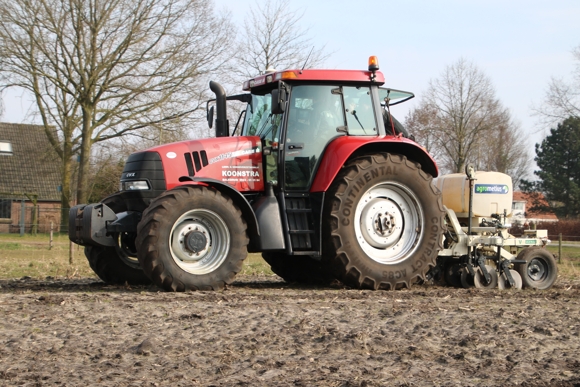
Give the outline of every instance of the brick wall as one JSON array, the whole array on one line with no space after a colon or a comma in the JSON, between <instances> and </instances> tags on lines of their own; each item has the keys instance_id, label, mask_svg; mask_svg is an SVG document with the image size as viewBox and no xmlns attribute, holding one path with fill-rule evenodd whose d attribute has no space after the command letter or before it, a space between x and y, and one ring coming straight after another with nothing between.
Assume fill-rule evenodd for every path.
<instances>
[{"instance_id":1,"label":"brick wall","mask_svg":"<svg viewBox=\"0 0 580 387\"><path fill-rule=\"evenodd\" d=\"M38 223L37 232L45 233L50 231L51 221L53 224L53 231L57 233L60 229L61 218L60 209L60 202L38 202L36 210L37 212L37 221ZM11 209L11 219L0 219L0 233L20 233L21 201L13 201ZM28 201L25 201L25 215L24 219L25 227L25 232L30 232L32 228L33 214L34 208L32 202Z\"/></svg>"}]
</instances>

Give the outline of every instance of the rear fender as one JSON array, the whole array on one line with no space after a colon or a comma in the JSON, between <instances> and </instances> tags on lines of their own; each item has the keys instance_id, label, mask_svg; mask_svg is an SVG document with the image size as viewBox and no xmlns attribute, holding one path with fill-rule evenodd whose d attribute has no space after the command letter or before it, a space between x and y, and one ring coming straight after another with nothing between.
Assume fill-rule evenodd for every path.
<instances>
[{"instance_id":1,"label":"rear fender","mask_svg":"<svg viewBox=\"0 0 580 387\"><path fill-rule=\"evenodd\" d=\"M393 136L365 137L367 136L343 136L337 138L328 145L320 164L318 171L311 188L311 192L326 192L342 167L346 164L349 159L366 154L379 153L389 153L403 155L409 160L419 163L423 171L429 174L433 177L437 177L439 172L435 162L431 156L419 145L413 141L403 137Z\"/></svg>"}]
</instances>

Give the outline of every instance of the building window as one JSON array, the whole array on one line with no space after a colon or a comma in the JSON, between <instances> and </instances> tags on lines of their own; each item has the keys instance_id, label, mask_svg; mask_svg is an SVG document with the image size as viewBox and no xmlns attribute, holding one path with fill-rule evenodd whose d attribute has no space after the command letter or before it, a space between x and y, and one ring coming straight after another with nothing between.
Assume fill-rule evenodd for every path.
<instances>
[{"instance_id":1,"label":"building window","mask_svg":"<svg viewBox=\"0 0 580 387\"><path fill-rule=\"evenodd\" d=\"M0 155L11 155L13 154L13 150L11 142L0 140Z\"/></svg>"},{"instance_id":2,"label":"building window","mask_svg":"<svg viewBox=\"0 0 580 387\"><path fill-rule=\"evenodd\" d=\"M10 219L11 217L11 210L12 200L10 199L0 199L0 219Z\"/></svg>"}]
</instances>

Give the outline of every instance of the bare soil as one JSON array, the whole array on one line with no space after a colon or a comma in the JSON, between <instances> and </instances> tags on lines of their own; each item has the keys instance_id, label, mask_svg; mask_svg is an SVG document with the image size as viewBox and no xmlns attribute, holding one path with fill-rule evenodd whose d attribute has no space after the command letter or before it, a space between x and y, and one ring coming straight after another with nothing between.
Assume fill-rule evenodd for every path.
<instances>
[{"instance_id":1,"label":"bare soil","mask_svg":"<svg viewBox=\"0 0 580 387\"><path fill-rule=\"evenodd\" d=\"M510 291L449 288L425 284L401 291L360 291L338 287L318 288L287 284L275 277L239 276L234 284L220 292L163 293L154 287L133 288L108 286L94 279L56 280L0 280L0 385L119 386L526 386L580 386L580 282L560 281L548 291Z\"/></svg>"}]
</instances>

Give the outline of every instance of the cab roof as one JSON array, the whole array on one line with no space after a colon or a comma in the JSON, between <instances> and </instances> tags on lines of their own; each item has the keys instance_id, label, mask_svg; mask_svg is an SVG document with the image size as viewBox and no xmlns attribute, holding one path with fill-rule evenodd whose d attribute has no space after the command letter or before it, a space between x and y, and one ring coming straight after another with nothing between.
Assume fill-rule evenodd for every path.
<instances>
[{"instance_id":1,"label":"cab roof","mask_svg":"<svg viewBox=\"0 0 580 387\"><path fill-rule=\"evenodd\" d=\"M343 82L354 83L363 83L374 84L381 87L385 82L384 75L379 71L374 72L361 70L340 70L318 69L296 69L290 70L277 71L257 76L244 82L243 90L248 91L256 87L261 87L271 83L278 82L279 80L288 81L316 81L327 82L331 81L343 83Z\"/></svg>"}]
</instances>

